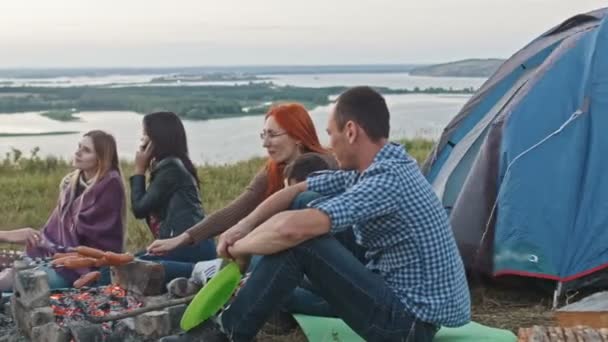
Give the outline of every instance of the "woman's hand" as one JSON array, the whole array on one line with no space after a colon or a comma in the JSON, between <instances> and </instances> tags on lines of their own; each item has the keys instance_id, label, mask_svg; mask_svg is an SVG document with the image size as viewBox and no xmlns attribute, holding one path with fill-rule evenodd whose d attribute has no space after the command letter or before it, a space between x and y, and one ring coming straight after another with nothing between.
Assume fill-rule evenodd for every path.
<instances>
[{"instance_id":1,"label":"woman's hand","mask_svg":"<svg viewBox=\"0 0 608 342\"><path fill-rule=\"evenodd\" d=\"M236 225L232 227L219 236L217 250L218 257L233 259L235 258L229 253L229 247L247 235L252 229L252 227L250 227L242 221Z\"/></svg>"},{"instance_id":2,"label":"woman's hand","mask_svg":"<svg viewBox=\"0 0 608 342\"><path fill-rule=\"evenodd\" d=\"M186 244L191 239L187 233L183 233L175 237L167 239L156 240L149 245L147 249L147 253L154 255L163 255L168 253L177 248Z\"/></svg>"},{"instance_id":3,"label":"woman's hand","mask_svg":"<svg viewBox=\"0 0 608 342\"><path fill-rule=\"evenodd\" d=\"M5 232L5 236L4 241L12 243L26 244L29 246L35 246L39 244L41 240L40 233L36 230L32 228L26 227L28 228L24 228Z\"/></svg>"},{"instance_id":4,"label":"woman's hand","mask_svg":"<svg viewBox=\"0 0 608 342\"><path fill-rule=\"evenodd\" d=\"M148 142L145 146L141 148L136 152L135 159L135 174L145 174L145 172L149 166L152 158L153 145L152 142Z\"/></svg>"}]
</instances>

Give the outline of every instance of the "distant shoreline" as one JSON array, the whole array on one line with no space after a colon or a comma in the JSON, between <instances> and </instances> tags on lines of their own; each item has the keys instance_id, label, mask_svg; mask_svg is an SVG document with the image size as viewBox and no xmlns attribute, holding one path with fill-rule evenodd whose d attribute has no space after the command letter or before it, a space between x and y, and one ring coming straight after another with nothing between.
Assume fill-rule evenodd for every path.
<instances>
[{"instance_id":1,"label":"distant shoreline","mask_svg":"<svg viewBox=\"0 0 608 342\"><path fill-rule=\"evenodd\" d=\"M429 64L362 64L360 65L272 65L219 66L148 68L69 68L0 68L0 78L45 78L68 77L99 77L121 75L129 76L138 75L199 74L222 73L243 73L257 75L292 74L318 74L341 73L399 73L408 72L415 68L425 66Z\"/></svg>"},{"instance_id":2,"label":"distant shoreline","mask_svg":"<svg viewBox=\"0 0 608 342\"><path fill-rule=\"evenodd\" d=\"M0 138L9 137L27 137L32 136L36 137L43 136L52 136L63 135L76 134L81 133L78 131L58 131L54 132L50 132L28 133L1 133L0 131Z\"/></svg>"}]
</instances>

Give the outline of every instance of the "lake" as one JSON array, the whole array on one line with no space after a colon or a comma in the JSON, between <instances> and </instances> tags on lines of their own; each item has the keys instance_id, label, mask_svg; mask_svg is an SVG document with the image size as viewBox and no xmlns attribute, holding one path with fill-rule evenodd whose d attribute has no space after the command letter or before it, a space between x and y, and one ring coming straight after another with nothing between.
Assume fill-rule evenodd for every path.
<instances>
[{"instance_id":1,"label":"lake","mask_svg":"<svg viewBox=\"0 0 608 342\"><path fill-rule=\"evenodd\" d=\"M82 112L77 115L82 119L76 122L61 122L52 120L34 113L0 114L0 133L34 133L60 131L76 131L81 133L56 136L0 137L0 153L4 154L14 148L19 149L27 155L34 147L40 147L40 156L53 155L67 159L71 158L80 137L86 130L101 129L112 133L117 139L120 157L126 159L132 159L139 142L142 115L131 112ZM191 156L195 163L223 164L265 155L258 136L263 124L263 115L202 121L185 121ZM470 95L443 95L410 94L406 95L387 95L386 99L391 113L391 139L421 137L436 139L450 120L460 109L468 99ZM444 78L414 77L404 74L309 74L307 75L273 75L276 84L288 84L296 86L350 86L363 84L396 88L432 87L456 88L471 87L478 88L485 79L473 78ZM325 129L331 106L323 106L312 109L311 114L322 142L327 144ZM102 80L111 83L117 83L126 79L106 77ZM91 83L99 84L100 80L92 78ZM61 79L64 83L71 80Z\"/></svg>"}]
</instances>

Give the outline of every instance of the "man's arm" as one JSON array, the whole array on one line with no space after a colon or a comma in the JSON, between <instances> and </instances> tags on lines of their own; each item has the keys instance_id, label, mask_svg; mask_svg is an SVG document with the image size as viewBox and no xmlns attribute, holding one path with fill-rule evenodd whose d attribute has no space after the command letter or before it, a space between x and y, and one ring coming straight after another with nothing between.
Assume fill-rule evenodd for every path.
<instances>
[{"instance_id":1,"label":"man's arm","mask_svg":"<svg viewBox=\"0 0 608 342\"><path fill-rule=\"evenodd\" d=\"M273 254L285 250L315 237L326 234L330 231L331 224L330 219L324 212L316 209L305 209L301 210L284 211L273 216L235 244L229 248L230 254L235 256L253 254L264 255Z\"/></svg>"},{"instance_id":2,"label":"man's arm","mask_svg":"<svg viewBox=\"0 0 608 342\"><path fill-rule=\"evenodd\" d=\"M289 208L289 207L299 193L306 191L307 186L305 181L298 184L282 189L269 197L263 202L252 212L247 216L222 234L219 238L217 244L217 254L221 257L237 257L231 254L230 249L235 243L251 233L251 231L274 215Z\"/></svg>"}]
</instances>

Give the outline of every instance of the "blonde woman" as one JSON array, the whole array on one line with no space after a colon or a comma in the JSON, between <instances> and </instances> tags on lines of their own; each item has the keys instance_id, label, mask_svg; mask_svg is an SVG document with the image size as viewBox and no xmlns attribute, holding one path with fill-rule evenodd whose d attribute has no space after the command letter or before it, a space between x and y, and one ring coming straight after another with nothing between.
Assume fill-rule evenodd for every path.
<instances>
[{"instance_id":1,"label":"blonde woman","mask_svg":"<svg viewBox=\"0 0 608 342\"><path fill-rule=\"evenodd\" d=\"M61 247L89 246L107 251L122 252L123 248L124 222L126 201L123 180L120 172L115 139L109 134L95 129L85 134L78 145L73 162L75 170L66 176L61 182L58 202L47 222L38 235L26 230L31 234L21 242L26 242L26 254L31 257L46 257L58 252ZM80 276L92 270L90 269L71 270L44 268L49 278L49 284L51 288L71 287L73 282ZM0 275L0 286L5 291L12 289L12 271L5 270Z\"/></svg>"}]
</instances>

